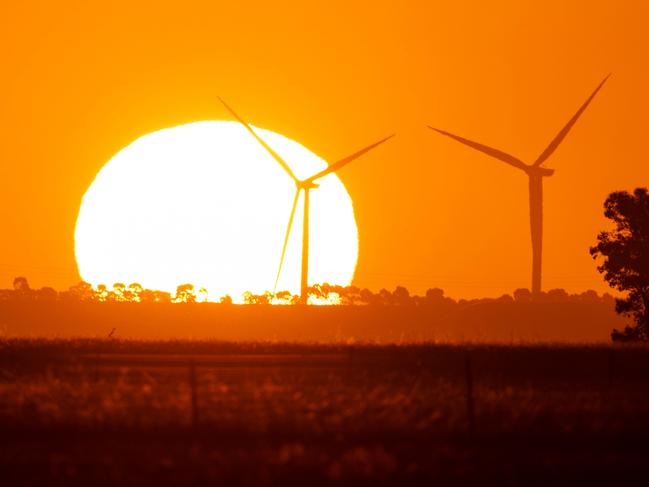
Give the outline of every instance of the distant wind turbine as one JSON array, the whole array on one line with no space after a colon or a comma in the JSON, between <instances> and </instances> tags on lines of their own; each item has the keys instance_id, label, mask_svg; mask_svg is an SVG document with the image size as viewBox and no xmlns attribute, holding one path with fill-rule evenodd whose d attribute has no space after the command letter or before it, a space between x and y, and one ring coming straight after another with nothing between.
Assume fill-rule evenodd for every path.
<instances>
[{"instance_id":1,"label":"distant wind turbine","mask_svg":"<svg viewBox=\"0 0 649 487\"><path fill-rule=\"evenodd\" d=\"M553 169L542 167L543 163L550 157L567 135L573 126L611 75L609 74L599 85L569 121L550 143L533 164L527 164L513 156L504 152L433 127L427 127L470 147L502 161L526 173L529 179L529 196L532 249L532 293L537 294L541 292L542 265L542 240L543 220L542 213L543 205L542 178L551 176L555 173Z\"/></svg>"},{"instance_id":2,"label":"distant wind turbine","mask_svg":"<svg viewBox=\"0 0 649 487\"><path fill-rule=\"evenodd\" d=\"M304 209L302 243L302 254L300 288L300 303L306 304L308 296L309 237L309 196L310 190L320 187L315 181L329 174L337 171L351 162L394 136L393 134L358 151L330 165L325 169L303 180L298 179L289 166L252 128L249 124L236 113L223 99L218 98L225 107L247 130L255 139L280 165L297 186L290 214L282 250L279 267L273 291L274 295L282 268L287 246L300 192L304 190Z\"/></svg>"}]
</instances>

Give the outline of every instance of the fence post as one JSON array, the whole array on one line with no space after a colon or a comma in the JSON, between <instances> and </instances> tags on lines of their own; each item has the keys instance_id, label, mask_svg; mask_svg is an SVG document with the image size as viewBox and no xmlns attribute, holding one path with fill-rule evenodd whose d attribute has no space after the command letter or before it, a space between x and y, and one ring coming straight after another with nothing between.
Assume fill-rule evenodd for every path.
<instances>
[{"instance_id":1,"label":"fence post","mask_svg":"<svg viewBox=\"0 0 649 487\"><path fill-rule=\"evenodd\" d=\"M196 368L194 359L191 359L189 363L189 377L191 397L191 424L194 429L198 426L199 419L198 410L197 391L197 387Z\"/></svg>"},{"instance_id":2,"label":"fence post","mask_svg":"<svg viewBox=\"0 0 649 487\"><path fill-rule=\"evenodd\" d=\"M465 358L465 372L466 394L466 404L467 422L468 430L471 435L475 434L476 427L475 422L474 400L473 381L473 374L471 357L468 351Z\"/></svg>"}]
</instances>

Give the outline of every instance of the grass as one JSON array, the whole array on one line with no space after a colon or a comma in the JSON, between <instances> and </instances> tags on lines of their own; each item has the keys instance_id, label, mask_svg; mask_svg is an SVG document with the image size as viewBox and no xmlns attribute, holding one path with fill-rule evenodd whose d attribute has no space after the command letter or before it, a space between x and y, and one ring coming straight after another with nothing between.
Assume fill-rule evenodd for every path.
<instances>
[{"instance_id":1,"label":"grass","mask_svg":"<svg viewBox=\"0 0 649 487\"><path fill-rule=\"evenodd\" d=\"M476 342L487 343L527 343L550 342L579 343L609 343L612 328L623 328L629 321L615 314L612 299L599 299L594 301L574 300L559 302L519 302L494 300L446 307L441 306L301 306L227 305L212 303L193 304L54 301L0 301L0 337L76 337L101 338L113 333L114 338L135 339L218 339L237 343L272 339L277 342L320 342L429 343L433 342L456 343Z\"/></svg>"},{"instance_id":2,"label":"grass","mask_svg":"<svg viewBox=\"0 0 649 487\"><path fill-rule=\"evenodd\" d=\"M649 349L643 347L563 346L320 345L194 341L50 340L15 339L0 342L0 477L5 485L93 485L112 484L204 485L214 481L263 485L342 482L355 484L408 483L552 484L618 482L649 473L649 389ZM471 364L476 427L472 430L467 403L466 362ZM191 362L195 368L196 412L192 416Z\"/></svg>"}]
</instances>

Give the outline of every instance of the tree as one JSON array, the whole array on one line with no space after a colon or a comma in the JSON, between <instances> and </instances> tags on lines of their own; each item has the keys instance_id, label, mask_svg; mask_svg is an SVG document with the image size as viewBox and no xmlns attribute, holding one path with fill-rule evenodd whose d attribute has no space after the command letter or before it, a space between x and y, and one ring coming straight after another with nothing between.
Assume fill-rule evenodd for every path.
<instances>
[{"instance_id":1,"label":"tree","mask_svg":"<svg viewBox=\"0 0 649 487\"><path fill-rule=\"evenodd\" d=\"M176 294L173 300L174 303L196 303L196 296L193 284L188 283L177 286Z\"/></svg>"},{"instance_id":2,"label":"tree","mask_svg":"<svg viewBox=\"0 0 649 487\"><path fill-rule=\"evenodd\" d=\"M632 317L635 323L635 327L626 327L624 331L613 330L612 340L649 340L649 194L646 188L636 188L632 194L625 191L610 193L604 204L604 216L615 224L614 230L600 232L597 238L598 243L589 250L594 259L599 259L601 263L597 268L611 287L621 292L627 293L625 298L616 298L615 310L619 314Z\"/></svg>"},{"instance_id":3,"label":"tree","mask_svg":"<svg viewBox=\"0 0 649 487\"><path fill-rule=\"evenodd\" d=\"M565 302L570 299L569 294L563 289L552 289L547 292L545 297L546 301L551 302Z\"/></svg>"},{"instance_id":4,"label":"tree","mask_svg":"<svg viewBox=\"0 0 649 487\"><path fill-rule=\"evenodd\" d=\"M286 304L286 305L291 304L297 304L299 301L299 295L292 295L290 291L284 290L285 291L280 291L275 294L274 298L273 303ZM230 297L230 304L232 301Z\"/></svg>"},{"instance_id":5,"label":"tree","mask_svg":"<svg viewBox=\"0 0 649 487\"><path fill-rule=\"evenodd\" d=\"M380 299L380 303L383 305L390 305L392 304L393 296L391 292L384 288L379 291L378 295Z\"/></svg>"},{"instance_id":6,"label":"tree","mask_svg":"<svg viewBox=\"0 0 649 487\"><path fill-rule=\"evenodd\" d=\"M394 304L399 305L405 306L411 304L411 301L409 292L406 287L401 286L397 286L394 291L392 296L394 300L392 300Z\"/></svg>"},{"instance_id":7,"label":"tree","mask_svg":"<svg viewBox=\"0 0 649 487\"><path fill-rule=\"evenodd\" d=\"M514 301L522 303L527 303L531 301L532 299L532 294L529 289L523 288L518 288L520 289L516 289L513 293L513 297Z\"/></svg>"},{"instance_id":8,"label":"tree","mask_svg":"<svg viewBox=\"0 0 649 487\"><path fill-rule=\"evenodd\" d=\"M365 288L360 291L360 295L361 301L367 305L380 305L380 297L372 292L371 290Z\"/></svg>"},{"instance_id":9,"label":"tree","mask_svg":"<svg viewBox=\"0 0 649 487\"><path fill-rule=\"evenodd\" d=\"M266 292L260 295L256 295L249 291L246 291L243 296L245 304L264 305L271 304L272 296L270 292Z\"/></svg>"},{"instance_id":10,"label":"tree","mask_svg":"<svg viewBox=\"0 0 649 487\"><path fill-rule=\"evenodd\" d=\"M119 282L115 282L112 287L112 291L108 295L108 301L121 302L127 301L127 297L125 296L126 288L126 284Z\"/></svg>"},{"instance_id":11,"label":"tree","mask_svg":"<svg viewBox=\"0 0 649 487\"><path fill-rule=\"evenodd\" d=\"M341 289L341 292L340 292L342 304L349 305L353 305L362 304L363 302L362 294L361 289L355 286L349 286Z\"/></svg>"},{"instance_id":12,"label":"tree","mask_svg":"<svg viewBox=\"0 0 649 487\"><path fill-rule=\"evenodd\" d=\"M426 291L425 295L425 299L431 303L436 303L441 302L444 298L444 290L439 288L430 288Z\"/></svg>"},{"instance_id":13,"label":"tree","mask_svg":"<svg viewBox=\"0 0 649 487\"><path fill-rule=\"evenodd\" d=\"M433 306L439 309L449 309L457 304L453 299L445 296L444 294L444 290L439 288L429 288L426 292L424 297L420 299L421 304L428 306Z\"/></svg>"},{"instance_id":14,"label":"tree","mask_svg":"<svg viewBox=\"0 0 649 487\"><path fill-rule=\"evenodd\" d=\"M80 282L74 285L69 288L66 294L69 298L76 300L85 301L91 301L95 299L95 294L92 288L92 285L84 281L80 281Z\"/></svg>"},{"instance_id":15,"label":"tree","mask_svg":"<svg viewBox=\"0 0 649 487\"><path fill-rule=\"evenodd\" d=\"M137 283L131 283L124 292L124 297L126 301L131 302L141 302L141 293L143 292L143 288L141 284Z\"/></svg>"},{"instance_id":16,"label":"tree","mask_svg":"<svg viewBox=\"0 0 649 487\"><path fill-rule=\"evenodd\" d=\"M25 294L29 292L31 290L27 280L25 277L16 277L13 281L13 287L16 292L21 294Z\"/></svg>"},{"instance_id":17,"label":"tree","mask_svg":"<svg viewBox=\"0 0 649 487\"><path fill-rule=\"evenodd\" d=\"M37 291L36 292L36 298L41 301L48 302L55 302L58 298L58 294L54 288L50 287L44 287Z\"/></svg>"},{"instance_id":18,"label":"tree","mask_svg":"<svg viewBox=\"0 0 649 487\"><path fill-rule=\"evenodd\" d=\"M169 292L165 292L157 290L143 289L140 293L140 302L145 303L171 303L171 295Z\"/></svg>"}]
</instances>

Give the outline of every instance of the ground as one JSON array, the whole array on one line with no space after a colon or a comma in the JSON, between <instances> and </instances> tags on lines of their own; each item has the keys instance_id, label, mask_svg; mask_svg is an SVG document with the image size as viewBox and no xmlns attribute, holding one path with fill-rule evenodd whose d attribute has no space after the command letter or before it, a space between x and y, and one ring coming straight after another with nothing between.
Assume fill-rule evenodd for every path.
<instances>
[{"instance_id":1,"label":"ground","mask_svg":"<svg viewBox=\"0 0 649 487\"><path fill-rule=\"evenodd\" d=\"M422 484L434 481L449 484L609 484L641 479L649 475L649 391L646 387L649 349L644 347L375 345L311 345L196 341L48 340L19 339L0 341L0 479L3 485L201 485L218 480L226 484L283 485L343 483L348 484Z\"/></svg>"}]
</instances>

